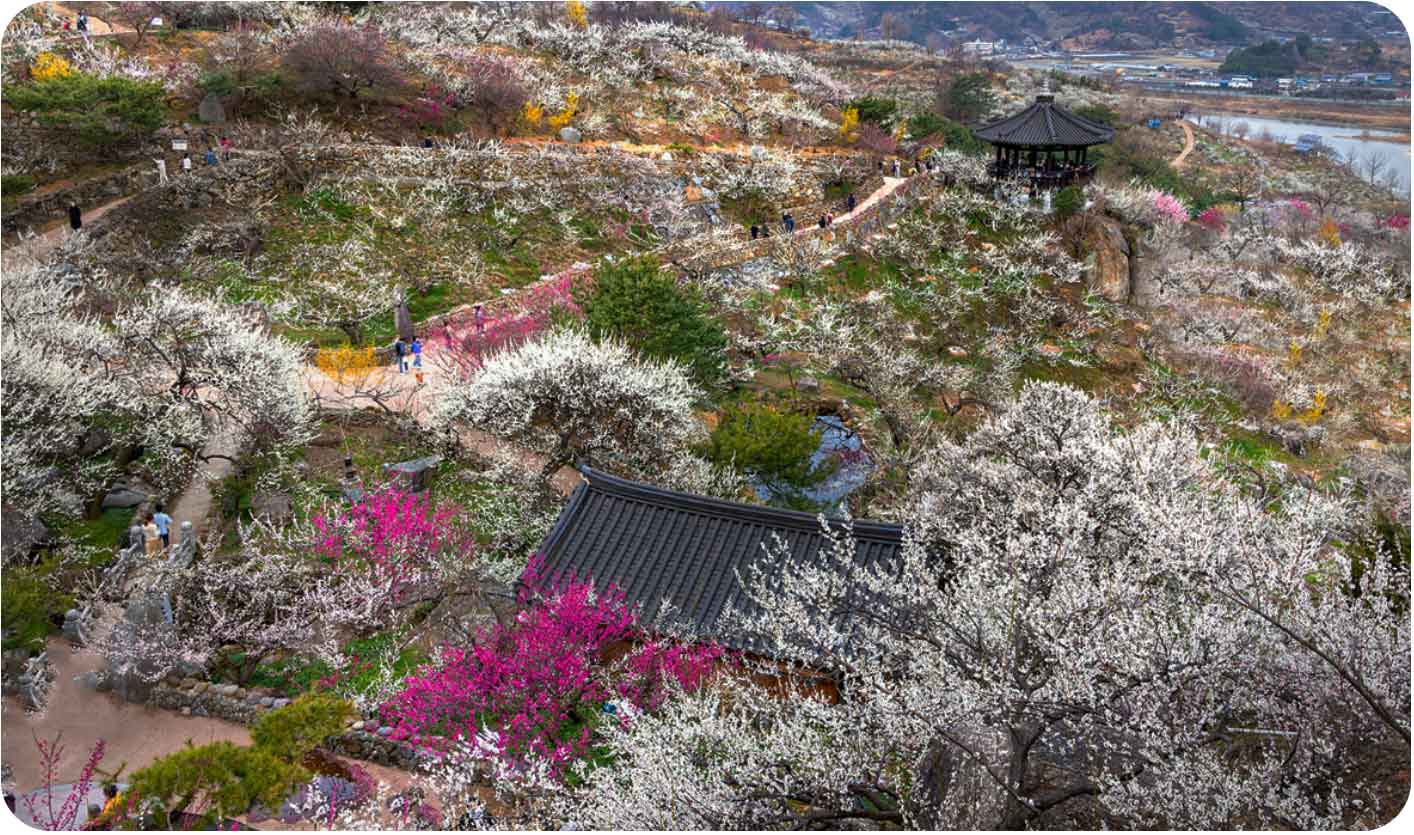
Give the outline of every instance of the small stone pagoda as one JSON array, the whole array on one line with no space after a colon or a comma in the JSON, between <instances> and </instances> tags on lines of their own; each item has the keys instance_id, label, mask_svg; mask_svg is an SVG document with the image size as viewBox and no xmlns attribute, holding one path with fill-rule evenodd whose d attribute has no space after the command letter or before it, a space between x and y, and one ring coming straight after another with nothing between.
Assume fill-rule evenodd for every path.
<instances>
[{"instance_id":1,"label":"small stone pagoda","mask_svg":"<svg viewBox=\"0 0 1414 835\"><path fill-rule=\"evenodd\" d=\"M1055 104L1053 95L1048 91L1039 95L1034 103L1020 112L977 128L973 132L976 137L993 145L997 153L989 171L995 179L1027 179L1033 189L1052 189L1087 181L1096 168L1086 160L1089 146L1108 143L1115 133L1112 128L1078 116Z\"/></svg>"}]
</instances>

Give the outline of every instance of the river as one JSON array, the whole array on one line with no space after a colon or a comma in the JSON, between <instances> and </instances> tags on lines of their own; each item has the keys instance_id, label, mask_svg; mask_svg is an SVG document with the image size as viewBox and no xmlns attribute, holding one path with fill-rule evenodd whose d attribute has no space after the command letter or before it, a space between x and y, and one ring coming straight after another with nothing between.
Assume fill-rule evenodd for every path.
<instances>
[{"instance_id":1,"label":"river","mask_svg":"<svg viewBox=\"0 0 1414 835\"><path fill-rule=\"evenodd\" d=\"M1374 131L1361 127L1311 123L1215 112L1193 113L1189 118L1206 127L1213 127L1216 120L1220 120L1230 128L1234 124L1245 121L1250 127L1248 138L1256 138L1266 130L1277 140L1290 144L1296 142L1298 136L1305 134L1316 134L1345 161L1353 157L1362 159L1373 153L1384 159L1388 169L1397 172L1402 190L1407 196L1411 181L1411 161L1409 145L1405 142L1358 138L1362 133L1374 136L1389 136L1397 139L1399 135Z\"/></svg>"}]
</instances>

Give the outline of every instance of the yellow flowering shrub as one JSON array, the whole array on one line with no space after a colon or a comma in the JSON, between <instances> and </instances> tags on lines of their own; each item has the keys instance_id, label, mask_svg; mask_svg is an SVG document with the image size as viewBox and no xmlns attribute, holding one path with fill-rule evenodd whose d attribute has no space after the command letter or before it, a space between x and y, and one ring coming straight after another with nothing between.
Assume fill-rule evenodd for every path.
<instances>
[{"instance_id":1,"label":"yellow flowering shrub","mask_svg":"<svg viewBox=\"0 0 1414 835\"><path fill-rule=\"evenodd\" d=\"M1341 243L1341 238L1338 224L1332 218L1325 218L1321 224L1318 231L1318 235L1323 242L1332 247L1338 247Z\"/></svg>"},{"instance_id":2,"label":"yellow flowering shrub","mask_svg":"<svg viewBox=\"0 0 1414 835\"><path fill-rule=\"evenodd\" d=\"M543 107L527 100L525 104L521 115L523 120L529 125L533 127L538 127L542 120L544 111Z\"/></svg>"},{"instance_id":3,"label":"yellow flowering shrub","mask_svg":"<svg viewBox=\"0 0 1414 835\"><path fill-rule=\"evenodd\" d=\"M1313 395L1311 407L1306 412L1303 417L1309 421L1319 420L1324 415L1327 403L1326 395L1323 390L1317 389Z\"/></svg>"},{"instance_id":4,"label":"yellow flowering shrub","mask_svg":"<svg viewBox=\"0 0 1414 835\"><path fill-rule=\"evenodd\" d=\"M357 348L346 345L341 347L319 349L315 356L315 365L322 372L338 383L361 385L368 383L376 375L382 375L386 370L385 365L380 359L372 346Z\"/></svg>"},{"instance_id":5,"label":"yellow flowering shrub","mask_svg":"<svg viewBox=\"0 0 1414 835\"><path fill-rule=\"evenodd\" d=\"M1303 354L1303 347L1298 341L1292 340L1288 347L1288 361L1291 366L1297 366L1301 361Z\"/></svg>"},{"instance_id":6,"label":"yellow flowering shrub","mask_svg":"<svg viewBox=\"0 0 1414 835\"><path fill-rule=\"evenodd\" d=\"M72 75L75 71L71 63L63 57L50 52L42 52L35 58L30 71L32 77L39 82Z\"/></svg>"},{"instance_id":7,"label":"yellow flowering shrub","mask_svg":"<svg viewBox=\"0 0 1414 835\"><path fill-rule=\"evenodd\" d=\"M588 20L586 8L580 0L568 0L565 4L565 15L572 25L581 28L588 28Z\"/></svg>"},{"instance_id":8,"label":"yellow flowering shrub","mask_svg":"<svg viewBox=\"0 0 1414 835\"><path fill-rule=\"evenodd\" d=\"M1285 420L1291 416L1291 405L1285 401L1277 400L1273 402L1271 410L1273 417L1278 420Z\"/></svg>"},{"instance_id":9,"label":"yellow flowering shrub","mask_svg":"<svg viewBox=\"0 0 1414 835\"><path fill-rule=\"evenodd\" d=\"M1317 339L1321 339L1325 337L1329 330L1332 319L1332 315L1329 309L1324 308L1319 311L1318 320L1313 329L1313 336Z\"/></svg>"},{"instance_id":10,"label":"yellow flowering shrub","mask_svg":"<svg viewBox=\"0 0 1414 835\"><path fill-rule=\"evenodd\" d=\"M574 92L569 92L566 96L564 108L560 112L555 114L548 119L548 124L552 129L557 130L569 124L577 112L578 100L578 95Z\"/></svg>"},{"instance_id":11,"label":"yellow flowering shrub","mask_svg":"<svg viewBox=\"0 0 1414 835\"><path fill-rule=\"evenodd\" d=\"M840 136L846 141L853 141L855 137L855 132L860 120L858 109L854 107L849 107L842 114L842 119L839 129Z\"/></svg>"}]
</instances>

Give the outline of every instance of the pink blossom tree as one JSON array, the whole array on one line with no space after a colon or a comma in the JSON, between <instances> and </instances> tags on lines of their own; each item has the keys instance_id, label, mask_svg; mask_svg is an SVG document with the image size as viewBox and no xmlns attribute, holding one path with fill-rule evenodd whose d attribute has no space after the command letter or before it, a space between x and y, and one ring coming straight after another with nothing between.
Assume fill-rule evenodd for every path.
<instances>
[{"instance_id":1,"label":"pink blossom tree","mask_svg":"<svg viewBox=\"0 0 1414 835\"><path fill-rule=\"evenodd\" d=\"M443 647L442 664L406 681L404 689L382 707L382 717L394 727L392 738L445 751L475 739L480 753L515 771L534 761L545 762L557 773L590 751L595 724L606 714L601 706L617 697L637 710L658 708L674 689L694 690L705 681L722 651L713 646L684 647L667 641L649 641L616 664L606 663L605 652L641 637L637 613L616 589L595 590L594 585L569 578L556 586L541 580L534 560L523 576L522 604L528 604L512 626L482 630L472 648Z\"/></svg>"}]
</instances>

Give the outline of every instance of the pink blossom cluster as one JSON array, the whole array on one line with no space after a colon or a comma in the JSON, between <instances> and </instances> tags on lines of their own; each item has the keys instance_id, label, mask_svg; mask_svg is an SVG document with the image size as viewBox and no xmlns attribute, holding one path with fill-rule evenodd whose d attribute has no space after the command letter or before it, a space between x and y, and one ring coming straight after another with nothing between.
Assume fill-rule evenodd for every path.
<instances>
[{"instance_id":1,"label":"pink blossom cluster","mask_svg":"<svg viewBox=\"0 0 1414 835\"><path fill-rule=\"evenodd\" d=\"M1186 222L1189 217L1187 209L1179 199L1170 194L1160 191L1155 191L1153 201L1153 207L1160 220L1167 220L1178 223Z\"/></svg>"},{"instance_id":2,"label":"pink blossom cluster","mask_svg":"<svg viewBox=\"0 0 1414 835\"><path fill-rule=\"evenodd\" d=\"M316 533L315 552L342 569L368 571L397 596L429 565L433 556L441 551L470 548L470 540L453 524L459 512L455 506L445 505L434 509L427 495L411 493L394 486L388 486L367 494L355 504L333 516L318 515L312 520Z\"/></svg>"},{"instance_id":3,"label":"pink blossom cluster","mask_svg":"<svg viewBox=\"0 0 1414 835\"><path fill-rule=\"evenodd\" d=\"M443 356L451 359L463 376L469 377L481 368L487 358L499 351L516 347L547 328L557 313L578 317L583 314L574 300L574 290L592 281L592 274L585 267L570 267L519 294L518 309L484 313L485 318L478 324L473 315L433 330L428 340L441 346Z\"/></svg>"},{"instance_id":4,"label":"pink blossom cluster","mask_svg":"<svg viewBox=\"0 0 1414 835\"><path fill-rule=\"evenodd\" d=\"M1211 207L1199 213L1195 219L1198 224L1211 231L1218 233L1222 233L1226 229L1227 221L1226 215L1220 210L1214 207Z\"/></svg>"},{"instance_id":5,"label":"pink blossom cluster","mask_svg":"<svg viewBox=\"0 0 1414 835\"><path fill-rule=\"evenodd\" d=\"M1286 201L1286 205L1287 209L1301 219L1308 221L1314 218L1314 211L1307 202L1297 198L1293 198Z\"/></svg>"},{"instance_id":6,"label":"pink blossom cluster","mask_svg":"<svg viewBox=\"0 0 1414 835\"><path fill-rule=\"evenodd\" d=\"M56 780L64 749L61 732L52 740L44 740L35 735L34 740L44 780L43 787L22 799L28 815L37 828L48 831L63 831L76 829L75 823L81 803L87 798L100 762L104 758L106 743L100 738L90 750L78 777L62 800L58 811L54 808Z\"/></svg>"},{"instance_id":7,"label":"pink blossom cluster","mask_svg":"<svg viewBox=\"0 0 1414 835\"><path fill-rule=\"evenodd\" d=\"M616 590L596 591L592 584L569 579L554 588L540 579L537 558L523 576L522 609L512 626L496 625L480 632L472 648L443 647L443 665L407 679L402 690L381 708L382 717L392 728L392 738L436 749L448 747L452 741L477 739L485 729L497 734L496 756L513 769L533 758L542 758L558 770L589 752L592 721L601 714L601 704L617 696L642 709L658 707L669 694L671 680L689 690L702 684L721 652L713 647L684 647L652 640L630 654L620 666L605 663L605 652L640 637L637 614Z\"/></svg>"},{"instance_id":8,"label":"pink blossom cluster","mask_svg":"<svg viewBox=\"0 0 1414 835\"><path fill-rule=\"evenodd\" d=\"M1410 216L1403 214L1395 213L1385 218L1379 219L1378 224L1381 227L1400 231L1408 229L1410 224Z\"/></svg>"},{"instance_id":9,"label":"pink blossom cluster","mask_svg":"<svg viewBox=\"0 0 1414 835\"><path fill-rule=\"evenodd\" d=\"M437 86L432 86L426 90L409 106L399 106L399 116L412 127L426 127L441 128L449 116L456 110L458 103L453 94Z\"/></svg>"}]
</instances>

